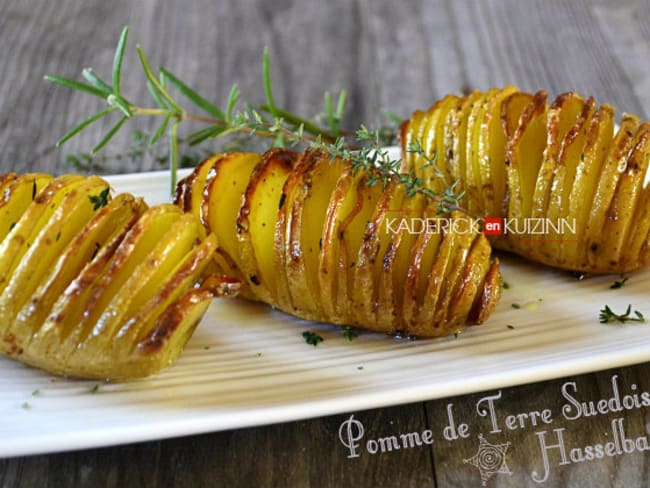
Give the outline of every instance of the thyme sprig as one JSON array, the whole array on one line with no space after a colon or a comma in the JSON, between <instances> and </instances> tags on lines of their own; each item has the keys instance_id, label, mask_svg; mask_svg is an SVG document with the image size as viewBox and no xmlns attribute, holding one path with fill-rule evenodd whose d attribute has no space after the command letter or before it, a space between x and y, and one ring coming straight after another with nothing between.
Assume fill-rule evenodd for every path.
<instances>
[{"instance_id":1,"label":"thyme sprig","mask_svg":"<svg viewBox=\"0 0 650 488\"><path fill-rule=\"evenodd\" d=\"M324 151L329 154L331 160L338 158L349 161L355 173L361 171L367 174L367 184L371 186L380 183L385 187L391 182L395 180L402 185L409 199L417 194L421 194L435 203L434 208L441 213L446 213L455 210L462 210L459 203L463 196L462 192L455 192L459 183L457 179L441 192L435 192L426 186L424 179L416 175L415 169L411 168L409 172L402 172L402 159L393 157L385 147L385 136L380 129L369 130L365 125L361 125L360 129L356 130L354 144L348 144L344 136L339 137L332 143L323 142L320 138L310 144L310 148ZM419 142L410 144L407 148L407 152L414 152L423 157L425 163L421 168L434 167L435 177L445 178L444 174L434 165L438 154L426 155Z\"/></svg>"},{"instance_id":2,"label":"thyme sprig","mask_svg":"<svg viewBox=\"0 0 650 488\"><path fill-rule=\"evenodd\" d=\"M634 316L632 316L632 308L631 303L623 314L618 314L614 313L608 305L605 305L603 309L600 310L600 316L599 314L600 323L604 323L619 322L619 323L634 322L645 323L646 320L643 314L639 310L634 310Z\"/></svg>"},{"instance_id":3,"label":"thyme sprig","mask_svg":"<svg viewBox=\"0 0 650 488\"><path fill-rule=\"evenodd\" d=\"M169 146L169 162L172 192L176 185L179 162L179 125L187 120L203 123L204 127L189 134L185 139L192 147L208 140L237 135L271 138L275 147L293 147L301 145L327 152L332 159L339 157L350 161L355 171L368 172L367 184L372 185L380 182L384 185L395 179L404 186L405 192L410 196L420 194L434 201L438 210L442 212L458 209L462 194L456 194L457 182L452 182L443 192L435 192L426 187L425 183L414 171L402 172L401 158L392 158L384 146L394 141L395 130L378 129L372 130L363 125L357 132L347 132L342 129L347 97L343 89L336 98L329 92L324 93L324 114L316 119L305 118L280 107L274 99L268 48L264 50L262 68L265 103L256 106L241 101L241 95L237 85L233 85L225 104L220 107L195 91L168 69L162 67L154 70L142 47L138 45L136 50L154 107L133 103L122 92L122 67L130 30L126 26L121 33L114 56L110 84L91 68L82 70L83 81L53 76L45 76L46 80L102 99L108 105L72 128L56 144L61 145L94 123L108 116L118 116L115 123L90 152L90 157L105 147L127 122L137 116L155 117L161 120L149 141L153 146L166 134ZM435 166L436 155L426 155L420 144L407 149L422 155L427 165ZM189 101L200 113L196 114L185 108L185 101ZM397 123L399 118L387 111L385 116ZM435 167L436 176L443 177L442 171ZM180 94L185 99L182 103L175 94Z\"/></svg>"}]
</instances>

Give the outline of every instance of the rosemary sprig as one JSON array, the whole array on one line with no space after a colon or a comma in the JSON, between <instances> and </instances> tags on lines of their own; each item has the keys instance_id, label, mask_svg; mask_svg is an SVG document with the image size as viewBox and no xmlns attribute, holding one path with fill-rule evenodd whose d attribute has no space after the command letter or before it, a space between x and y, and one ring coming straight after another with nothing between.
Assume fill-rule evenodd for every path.
<instances>
[{"instance_id":1,"label":"rosemary sprig","mask_svg":"<svg viewBox=\"0 0 650 488\"><path fill-rule=\"evenodd\" d=\"M600 323L604 323L619 322L619 323L634 322L645 323L646 320L643 314L639 310L634 310L634 316L631 316L632 310L631 303L623 314L615 314L607 304L602 310L601 308L599 317Z\"/></svg>"},{"instance_id":2,"label":"rosemary sprig","mask_svg":"<svg viewBox=\"0 0 650 488\"><path fill-rule=\"evenodd\" d=\"M223 109L199 94L164 66L154 70L142 47L137 45L138 57L154 107L132 103L121 91L123 61L130 31L125 27L122 32L114 56L110 84L102 79L91 67L81 71L85 82L54 76L44 76L47 81L103 99L108 106L87 118L69 131L56 144L61 145L97 121L117 113L121 116L90 152L90 157L102 149L128 121L137 116L157 117L161 120L150 141L153 145L167 133L169 148L169 162L172 192L175 188L177 170L182 159L179 153L179 127L184 121L192 120L206 125L186 136L186 140L192 147L207 140L235 136L252 136L272 139L275 147L293 147L301 145L324 151L333 159L340 157L349 161L355 170L368 173L367 184L372 185L396 180L404 186L405 191L410 197L420 194L432 200L441 213L460 208L459 202L463 195L456 192L457 182L451 182L443 192L435 192L427 188L422 178L417 177L414 171L401 172L402 160L390 157L384 146L394 141L394 130L379 129L371 130L363 125L357 132L345 132L342 128L347 98L346 92L342 90L336 99L329 91L324 94L324 113L321 124L318 120L305 118L284 109L277 104L273 94L270 63L268 48L264 50L262 69L265 103L257 106L241 102L239 88L234 84ZM436 166L436 154L426 155L420 144L416 143L407 150L417 153L426 160L425 166L432 166L436 177L445 178L444 174ZM195 114L186 109L184 103L175 98L171 88L203 113ZM388 111L384 114L397 125L400 119Z\"/></svg>"}]
</instances>

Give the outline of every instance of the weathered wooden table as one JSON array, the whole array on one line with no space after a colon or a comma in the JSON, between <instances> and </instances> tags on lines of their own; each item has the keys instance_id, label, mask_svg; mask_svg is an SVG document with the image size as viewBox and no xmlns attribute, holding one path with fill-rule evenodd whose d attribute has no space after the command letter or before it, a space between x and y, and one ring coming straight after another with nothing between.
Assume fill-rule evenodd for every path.
<instances>
[{"instance_id":1,"label":"weathered wooden table","mask_svg":"<svg viewBox=\"0 0 650 488\"><path fill-rule=\"evenodd\" d=\"M109 67L121 26L130 24L133 39L145 46L151 58L163 62L201 92L224 100L232 83L237 81L245 98L257 104L264 96L259 72L263 45L271 48L276 97L287 108L306 115L320 110L324 90L349 89L348 126L355 127L361 120L376 125L382 106L403 117L447 93L511 83L530 91L545 87L551 95L573 89L647 118L650 113L650 5L647 1L409 0L340 0L140 1L2 0L0 12L0 172L38 170L61 173L72 170L66 156L88 150L107 128L99 124L58 150L53 144L65 130L98 107L94 100L42 82L44 73L75 77L84 66ZM543 439L527 417L525 426L497 436L503 424L493 426L477 415L476 403L500 392L490 391L471 395L354 413L374 437L428 430L435 432L434 444L354 458L338 438L339 428L349 414L298 422L101 449L0 460L1 487L226 486L356 486L421 486L458 487L481 486L480 471L466 460L477 452L477 437L450 441L441 436L448 424L448 406L475 431L480 430L509 445L496 445L480 455L499 457L507 450L507 464L495 467L485 486L643 487L650 485L650 458L641 447L612 446L613 454L582 463L571 450L614 439L612 426L623 417L627 439L649 435L648 407L556 423ZM650 362L629 367L501 390L498 418L551 408L557 410L567 402L561 390L575 387L584 399L611 399L614 381L621 392L650 390ZM154 156L102 161L103 171L116 173L159 169ZM143 82L129 78L123 88L137 98L145 97ZM134 72L137 60L131 50L124 69ZM119 136L112 148L124 148L130 143L127 135ZM650 300L636 305L647 310Z\"/></svg>"}]
</instances>

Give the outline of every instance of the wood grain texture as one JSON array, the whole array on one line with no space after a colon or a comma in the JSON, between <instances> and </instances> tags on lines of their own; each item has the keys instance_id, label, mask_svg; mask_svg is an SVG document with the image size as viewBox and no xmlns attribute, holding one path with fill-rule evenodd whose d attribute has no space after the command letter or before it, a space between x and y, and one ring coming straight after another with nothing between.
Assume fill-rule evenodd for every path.
<instances>
[{"instance_id":1,"label":"wood grain texture","mask_svg":"<svg viewBox=\"0 0 650 488\"><path fill-rule=\"evenodd\" d=\"M586 447L615 441L611 423L623 418L624 438L631 440L648 436L648 408L632 408L598 414L597 402L603 399L609 402L618 394L622 404L624 398L637 392L650 390L647 364L542 383L466 396L461 399L448 399L431 402L427 405L429 417L433 419L433 430L440 432L450 423L446 407L452 402L455 423L467 422L471 436L450 441L442 438L434 445L438 486L453 487L480 486L481 479L479 469L465 461L477 453L479 433L492 444L508 444L506 460L510 473L494 474L487 484L491 487L576 486L622 487L635 486L648 486L648 453L637 451L621 453L592 460L581 460ZM551 410L549 424L538 419L535 426L530 419L530 411ZM487 397L493 397L496 424L492 421L489 410ZM560 444L556 429L561 430L566 463L559 448L551 446ZM506 417L527 414L517 421L508 428ZM548 459L548 469L544 465L544 451ZM591 411L590 401L595 403L596 410ZM478 410L488 414L482 417ZM579 411L575 402L581 404Z\"/></svg>"},{"instance_id":2,"label":"wood grain texture","mask_svg":"<svg viewBox=\"0 0 650 488\"><path fill-rule=\"evenodd\" d=\"M194 0L180 4L161 0L100 2L16 0L0 4L3 72L10 75L0 78L0 145L0 170L45 170L60 173L71 170L64 162L67 154L89 151L114 121L101 121L57 150L54 142L77 122L103 106L101 101L42 81L44 73L78 78L82 68L92 65L100 74L109 75L114 46L123 24L131 25L131 44L142 43L154 64L161 64L181 75L189 84L216 101L224 101L233 82L238 82L245 100L262 102L261 51L268 44L273 60L273 73L277 102L290 109L310 116L322 112L322 92L349 90L348 126L353 128L362 121L371 124L381 123L380 112L384 107L404 117L447 93L514 83L529 91L545 88L552 94L574 89L646 117L648 88L645 63L635 63L648 49L648 29L641 21L648 9L647 3L611 6L583 0L568 2L529 1L411 0L399 3L386 1L279 2ZM150 103L133 48L126 53L124 89L131 99ZM152 158L112 161L105 168L107 172L141 171L160 168ZM118 153L130 143L126 130L106 152ZM153 120L135 124L151 130Z\"/></svg>"},{"instance_id":3,"label":"wood grain texture","mask_svg":"<svg viewBox=\"0 0 650 488\"><path fill-rule=\"evenodd\" d=\"M435 487L430 449L397 452L389 459L379 456L348 460L345 449L338 440L339 425L348 416L335 416L314 421L305 421L265 427L109 448L0 461L0 486L4 488L38 486L93 488L115 488L130 486L196 488L221 486L246 488L254 486L279 487L371 486L376 487ZM416 430L426 422L422 404L412 404L370 412L358 412L355 417L364 419L366 429L381 433L396 423L400 428Z\"/></svg>"},{"instance_id":4,"label":"wood grain texture","mask_svg":"<svg viewBox=\"0 0 650 488\"><path fill-rule=\"evenodd\" d=\"M648 1L522 0L331 0L231 0L215 1L113 0L4 0L0 5L0 171L46 171L60 174L73 169L64 162L68 154L89 150L110 125L100 122L58 150L53 144L67 129L102 106L101 102L43 82L44 73L75 77L89 64L108 77L115 44L123 24L131 25L131 47L140 42L155 65L163 64L209 98L223 102L233 82L238 82L243 98L257 104L262 101L261 58L263 46L270 46L276 100L289 109L309 116L321 112L323 91L349 90L348 127L381 123L380 110L385 107L403 117L448 93L512 83L531 91L545 87L552 95L574 89L646 118L650 115L650 26L650 5ZM435 445L349 459L338 438L338 428L348 415L120 447L0 461L0 487L217 486L374 487L378 486L481 487L478 469L462 461L475 454L479 432L492 443L508 443L509 474L494 474L485 485L492 487L552 486L557 487L642 487L650 485L650 456L641 452L558 466L557 458L546 484L532 482L531 472L540 469L540 447L537 427L494 433L475 409L478 399L496 392L485 393L353 414L363 421L367 435L381 436L432 429ZM562 385L574 380L583 399L608 398L613 375L618 374L621 391L650 390L650 364L502 390L498 411L504 416L547 407L554 411L553 428L566 428L566 439L577 446L603 442L616 413L571 421L561 418ZM125 58L124 90L132 100L149 100L133 48ZM154 157L114 160L103 167L108 173L160 169ZM442 437L451 402L457 419L468 424L469 438L450 442ZM648 435L648 408L625 411L625 424L631 436ZM123 153L130 142L128 133L120 134L108 152ZM151 129L147 121L135 125Z\"/></svg>"}]
</instances>

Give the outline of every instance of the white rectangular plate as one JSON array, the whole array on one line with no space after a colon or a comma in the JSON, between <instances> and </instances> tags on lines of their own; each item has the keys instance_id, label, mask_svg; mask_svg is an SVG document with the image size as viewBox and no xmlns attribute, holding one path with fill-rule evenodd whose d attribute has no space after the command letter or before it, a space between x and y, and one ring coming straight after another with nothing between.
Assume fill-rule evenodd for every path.
<instances>
[{"instance_id":1,"label":"white rectangular plate","mask_svg":"<svg viewBox=\"0 0 650 488\"><path fill-rule=\"evenodd\" d=\"M630 304L650 316L650 270L631 274L624 288L612 291L609 287L617 277L599 277L578 281L564 272L545 269L507 256L501 271L510 285L496 311L485 325L468 329L457 338L409 341L366 332L349 343L338 328L296 319L262 305L235 300L216 300L176 364L152 378L128 383L101 384L57 378L0 357L0 457L12 456L110 445L287 421L450 396L522 384L647 361L650 357L650 326L599 324L598 311L606 304L621 312ZM167 172L108 177L115 189L144 196L151 204L166 200L170 192ZM301 334L308 330L318 333L326 339L316 347L306 344Z\"/></svg>"}]
</instances>

